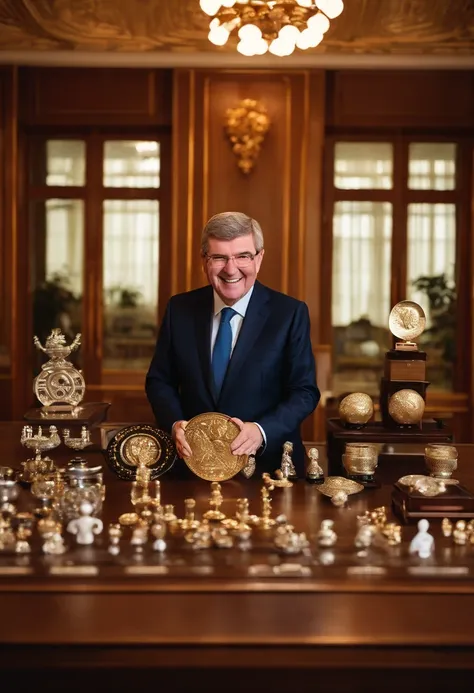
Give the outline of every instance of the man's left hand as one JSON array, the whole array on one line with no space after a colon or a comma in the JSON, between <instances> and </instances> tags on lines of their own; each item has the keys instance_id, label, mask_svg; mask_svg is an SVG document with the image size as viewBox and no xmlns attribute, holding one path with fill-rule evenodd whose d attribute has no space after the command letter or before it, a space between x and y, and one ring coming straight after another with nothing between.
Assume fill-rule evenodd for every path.
<instances>
[{"instance_id":1,"label":"man's left hand","mask_svg":"<svg viewBox=\"0 0 474 693\"><path fill-rule=\"evenodd\" d=\"M230 419L237 424L241 430L240 432L231 445L232 453L236 455L253 454L260 448L263 442L263 438L259 427L255 423L249 422L245 422L235 417Z\"/></svg>"}]
</instances>

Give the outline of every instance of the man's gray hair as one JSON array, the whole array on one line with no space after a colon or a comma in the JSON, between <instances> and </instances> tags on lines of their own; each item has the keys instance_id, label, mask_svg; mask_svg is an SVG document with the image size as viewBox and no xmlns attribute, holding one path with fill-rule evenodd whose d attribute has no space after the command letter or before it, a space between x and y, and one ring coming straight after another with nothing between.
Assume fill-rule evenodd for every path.
<instances>
[{"instance_id":1,"label":"man's gray hair","mask_svg":"<svg viewBox=\"0 0 474 693\"><path fill-rule=\"evenodd\" d=\"M260 225L256 220L241 212L224 212L212 216L204 227L201 238L201 252L204 256L208 251L208 244L209 238L213 238L225 241L252 234L256 251L259 252L263 249L264 243L263 233Z\"/></svg>"}]
</instances>

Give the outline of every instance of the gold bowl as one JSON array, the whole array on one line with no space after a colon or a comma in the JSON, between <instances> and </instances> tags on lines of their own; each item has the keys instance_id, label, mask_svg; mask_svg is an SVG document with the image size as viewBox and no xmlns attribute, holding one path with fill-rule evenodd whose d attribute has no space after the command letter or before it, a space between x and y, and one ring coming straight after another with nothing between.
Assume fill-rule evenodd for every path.
<instances>
[{"instance_id":1,"label":"gold bowl","mask_svg":"<svg viewBox=\"0 0 474 693\"><path fill-rule=\"evenodd\" d=\"M378 457L376 456L365 458L352 458L346 454L342 454L342 462L344 467L349 475L373 475L378 463Z\"/></svg>"},{"instance_id":2,"label":"gold bowl","mask_svg":"<svg viewBox=\"0 0 474 693\"><path fill-rule=\"evenodd\" d=\"M450 478L453 471L457 469L457 463L458 453L455 447L451 445L435 444L430 444L425 447L425 464L431 476L437 478L446 479Z\"/></svg>"},{"instance_id":3,"label":"gold bowl","mask_svg":"<svg viewBox=\"0 0 474 693\"><path fill-rule=\"evenodd\" d=\"M454 445L437 443L438 444L433 443L425 446L425 455L432 458L441 459L458 459L458 451Z\"/></svg>"},{"instance_id":4,"label":"gold bowl","mask_svg":"<svg viewBox=\"0 0 474 693\"><path fill-rule=\"evenodd\" d=\"M388 407L388 413L395 422L401 425L414 425L419 423L423 416L425 408L425 403L423 398L417 391L410 389L403 389L396 392L389 398Z\"/></svg>"},{"instance_id":5,"label":"gold bowl","mask_svg":"<svg viewBox=\"0 0 474 693\"><path fill-rule=\"evenodd\" d=\"M356 392L348 395L340 402L338 411L340 420L345 423L353 425L358 425L363 426L373 417L374 407L372 399L368 394L360 392Z\"/></svg>"}]
</instances>

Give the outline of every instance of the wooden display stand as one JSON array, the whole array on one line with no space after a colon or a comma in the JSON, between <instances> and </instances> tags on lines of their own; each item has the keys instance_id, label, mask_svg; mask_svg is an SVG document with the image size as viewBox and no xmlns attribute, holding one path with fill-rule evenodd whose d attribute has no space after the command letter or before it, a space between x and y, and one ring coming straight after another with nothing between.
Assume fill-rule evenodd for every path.
<instances>
[{"instance_id":1,"label":"wooden display stand","mask_svg":"<svg viewBox=\"0 0 474 693\"><path fill-rule=\"evenodd\" d=\"M396 429L391 426L387 426L381 421L369 422L365 427L358 429L348 429L339 418L332 418L327 420L327 441L328 475L348 476L342 464L342 456L347 442L364 442L386 444L403 444L424 446L429 443L452 443L452 432L443 422L430 419L423 420L420 426L409 429ZM410 464L417 465L419 470L423 464L424 452L416 459L410 454ZM403 453L391 453L391 457L395 461L407 456ZM401 476L403 472L416 473L416 468L410 468L408 472L404 469L396 477Z\"/></svg>"},{"instance_id":2,"label":"wooden display stand","mask_svg":"<svg viewBox=\"0 0 474 693\"><path fill-rule=\"evenodd\" d=\"M426 353L415 349L392 349L385 354L384 375L381 380L380 397L380 408L382 421L373 421L362 427L355 428L337 418L327 419L327 441L328 475L348 476L342 464L342 457L347 443L361 442L365 443L396 444L424 446L429 443L453 443L452 433L443 422L430 419L424 420L412 425L400 425L388 413L389 398L396 392L403 389L416 390L426 402L426 392L429 382L425 380L426 374ZM397 471L396 479L404 473L424 473L424 451L417 455L410 453L390 453L391 462L396 460L403 463Z\"/></svg>"}]
</instances>

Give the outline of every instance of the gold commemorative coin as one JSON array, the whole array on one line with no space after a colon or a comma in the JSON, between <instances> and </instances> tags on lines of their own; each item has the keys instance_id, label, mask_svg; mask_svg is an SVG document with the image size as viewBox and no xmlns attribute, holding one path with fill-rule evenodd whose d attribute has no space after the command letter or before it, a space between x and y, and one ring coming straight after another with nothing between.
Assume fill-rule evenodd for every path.
<instances>
[{"instance_id":1,"label":"gold commemorative coin","mask_svg":"<svg viewBox=\"0 0 474 693\"><path fill-rule=\"evenodd\" d=\"M208 481L224 481L233 477L241 471L248 461L248 455L233 455L230 445L240 432L240 427L227 416L216 412L209 412L193 417L188 423L185 430L185 437L192 451L191 456L184 458L187 465L197 476Z\"/></svg>"},{"instance_id":2,"label":"gold commemorative coin","mask_svg":"<svg viewBox=\"0 0 474 693\"><path fill-rule=\"evenodd\" d=\"M418 304L412 301L404 300L396 304L392 309L389 318L389 328L393 335L404 340L412 340L421 335L425 328L426 324L426 317L423 308Z\"/></svg>"}]
</instances>

